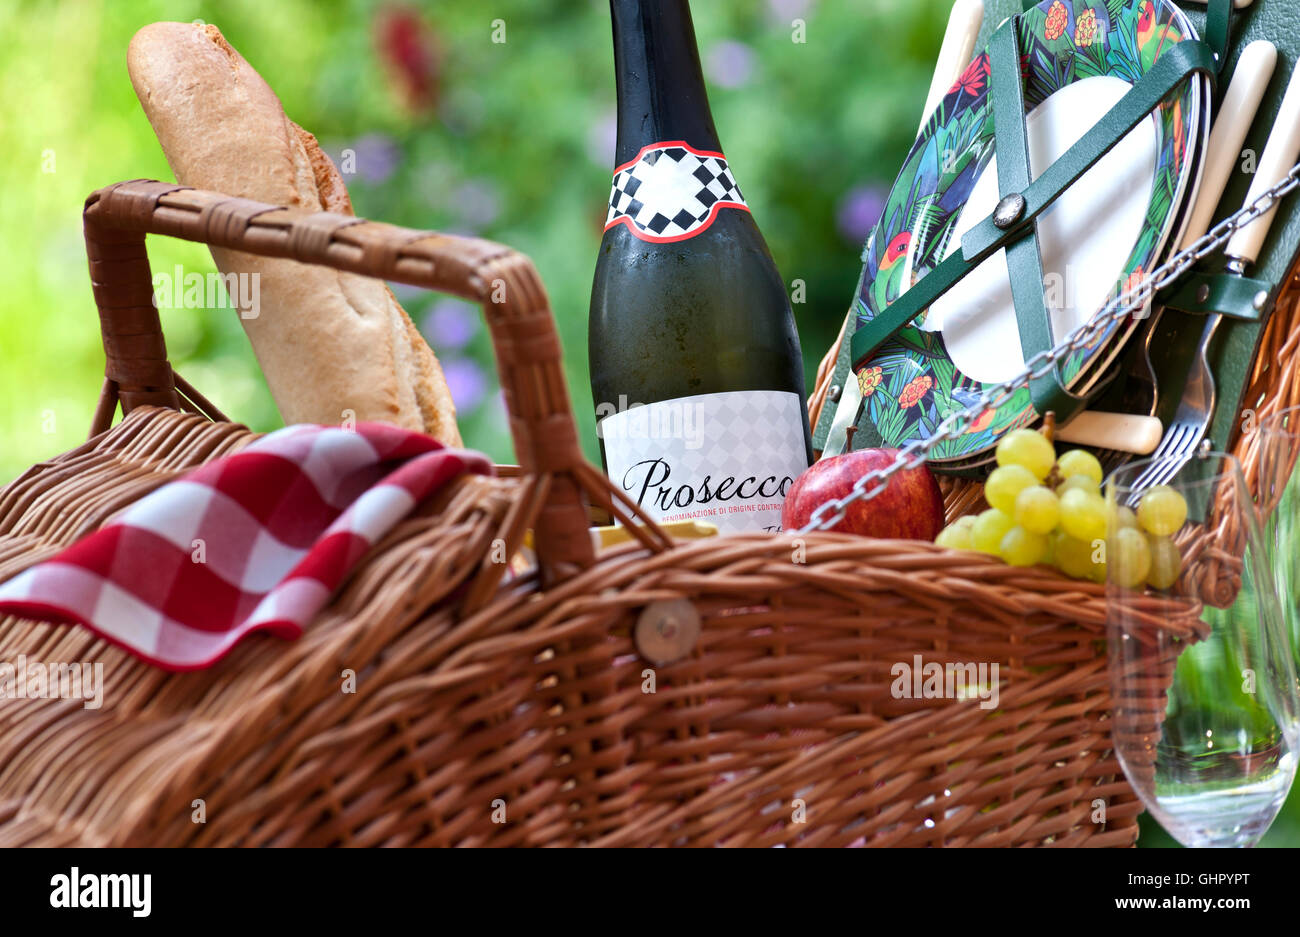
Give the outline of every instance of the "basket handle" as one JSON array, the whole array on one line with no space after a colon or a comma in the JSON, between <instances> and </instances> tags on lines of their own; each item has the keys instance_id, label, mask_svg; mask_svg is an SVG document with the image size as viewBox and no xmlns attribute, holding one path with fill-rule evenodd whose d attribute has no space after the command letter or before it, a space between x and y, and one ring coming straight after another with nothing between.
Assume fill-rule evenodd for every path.
<instances>
[{"instance_id":1,"label":"basket handle","mask_svg":"<svg viewBox=\"0 0 1300 937\"><path fill-rule=\"evenodd\" d=\"M531 498L536 516L521 519L534 526L537 554L546 579L565 578L595 561L583 494L605 503L610 496L596 487L599 474L583 459L563 371L561 347L545 290L533 263L520 252L485 240L403 228L334 213L309 213L167 183L137 179L100 189L87 198L83 216L86 246L106 357L105 382L93 421L92 436L108 429L119 401L125 414L144 404L185 410L223 421L225 417L175 373L168 360L145 247L146 233L160 234L270 257L284 257L452 294L481 304L489 327L515 447L524 474L540 484L541 497Z\"/></svg>"}]
</instances>

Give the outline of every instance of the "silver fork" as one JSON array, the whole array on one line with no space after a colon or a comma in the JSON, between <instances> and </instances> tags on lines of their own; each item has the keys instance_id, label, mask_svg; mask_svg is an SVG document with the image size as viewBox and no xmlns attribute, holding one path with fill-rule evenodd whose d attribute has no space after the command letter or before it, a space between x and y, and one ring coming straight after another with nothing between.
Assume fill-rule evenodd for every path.
<instances>
[{"instance_id":1,"label":"silver fork","mask_svg":"<svg viewBox=\"0 0 1300 937\"><path fill-rule=\"evenodd\" d=\"M1145 490L1167 482L1191 459L1209 427L1216 400L1216 386L1208 359L1208 349L1223 318L1222 314L1214 313L1207 317L1178 410L1168 426L1160 444L1150 458L1150 463L1132 484L1132 490L1127 503L1131 507L1136 505Z\"/></svg>"}]
</instances>

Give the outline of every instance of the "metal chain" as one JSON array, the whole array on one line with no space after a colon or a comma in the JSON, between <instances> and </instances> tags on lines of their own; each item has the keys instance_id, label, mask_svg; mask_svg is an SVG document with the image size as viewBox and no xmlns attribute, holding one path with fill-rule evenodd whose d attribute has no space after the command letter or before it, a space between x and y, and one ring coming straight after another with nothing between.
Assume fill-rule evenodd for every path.
<instances>
[{"instance_id":1,"label":"metal chain","mask_svg":"<svg viewBox=\"0 0 1300 937\"><path fill-rule=\"evenodd\" d=\"M1129 290L1116 296L1094 318L1071 333L1062 343L1031 358L1018 376L984 391L976 401L962 410L950 413L928 438L911 442L900 450L894 462L860 477L846 496L821 503L798 533L828 530L845 518L848 507L859 500L868 500L885 488L883 482L896 473L923 465L929 452L944 440L956 439L985 411L1003 406L1021 389L1029 386L1031 382L1052 372L1061 359L1087 344L1104 330L1135 311L1145 308L1157 292L1179 279L1192 266L1225 246L1236 232L1273 209L1280 200L1300 186L1300 164L1296 164L1285 177L1250 204L1222 221L1201 238L1154 270Z\"/></svg>"}]
</instances>

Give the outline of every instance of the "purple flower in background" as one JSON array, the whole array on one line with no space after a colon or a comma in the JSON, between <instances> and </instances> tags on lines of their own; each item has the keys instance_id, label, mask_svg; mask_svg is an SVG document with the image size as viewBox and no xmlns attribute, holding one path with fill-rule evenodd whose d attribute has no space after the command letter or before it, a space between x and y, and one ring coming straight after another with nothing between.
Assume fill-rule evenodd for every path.
<instances>
[{"instance_id":1,"label":"purple flower in background","mask_svg":"<svg viewBox=\"0 0 1300 937\"><path fill-rule=\"evenodd\" d=\"M751 81L755 68L755 57L752 49L741 41L725 40L715 44L709 49L706 57L705 70L710 81L722 87L731 88L741 87Z\"/></svg>"},{"instance_id":2,"label":"purple flower in background","mask_svg":"<svg viewBox=\"0 0 1300 937\"><path fill-rule=\"evenodd\" d=\"M877 185L860 185L850 190L842 199L837 211L837 227L843 238L856 245L864 243L879 219L885 205L886 193Z\"/></svg>"},{"instance_id":3,"label":"purple flower in background","mask_svg":"<svg viewBox=\"0 0 1300 937\"><path fill-rule=\"evenodd\" d=\"M479 310L471 304L457 299L443 299L435 304L425 318L422 331L434 349L439 351L463 348L477 333L479 325Z\"/></svg>"},{"instance_id":4,"label":"purple flower in background","mask_svg":"<svg viewBox=\"0 0 1300 937\"><path fill-rule=\"evenodd\" d=\"M489 182L481 180L470 180L457 187L452 194L452 204L463 222L473 228L479 228L489 225L498 218L501 208L501 198L495 186Z\"/></svg>"},{"instance_id":5,"label":"purple flower in background","mask_svg":"<svg viewBox=\"0 0 1300 937\"><path fill-rule=\"evenodd\" d=\"M590 126L587 136L587 153L592 162L606 169L611 168L614 164L617 142L617 113L610 111L598 119Z\"/></svg>"},{"instance_id":6,"label":"purple flower in background","mask_svg":"<svg viewBox=\"0 0 1300 937\"><path fill-rule=\"evenodd\" d=\"M347 183L358 177L369 184L381 184L391 176L401 162L401 151L399 145L390 136L379 134L366 134L350 144L344 144L336 150L332 149L328 153Z\"/></svg>"},{"instance_id":7,"label":"purple flower in background","mask_svg":"<svg viewBox=\"0 0 1300 937\"><path fill-rule=\"evenodd\" d=\"M811 0L768 0L768 7L773 20L782 25L788 25L792 19L803 17L808 13L812 5Z\"/></svg>"},{"instance_id":8,"label":"purple flower in background","mask_svg":"<svg viewBox=\"0 0 1300 937\"><path fill-rule=\"evenodd\" d=\"M458 411L467 413L477 407L484 397L488 388L487 378L478 364L470 359L459 358L441 361L444 375L454 403Z\"/></svg>"}]
</instances>

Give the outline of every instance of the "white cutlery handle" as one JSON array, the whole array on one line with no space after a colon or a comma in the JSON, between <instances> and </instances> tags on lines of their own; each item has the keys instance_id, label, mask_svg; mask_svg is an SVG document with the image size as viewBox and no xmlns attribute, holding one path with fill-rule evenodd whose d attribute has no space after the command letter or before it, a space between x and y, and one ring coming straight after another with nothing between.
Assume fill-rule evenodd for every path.
<instances>
[{"instance_id":1,"label":"white cutlery handle","mask_svg":"<svg viewBox=\"0 0 1300 937\"><path fill-rule=\"evenodd\" d=\"M1149 416L1085 410L1076 415L1070 422L1057 428L1055 436L1060 441L1141 455L1149 454L1155 450L1163 436L1163 427L1159 419Z\"/></svg>"},{"instance_id":2,"label":"white cutlery handle","mask_svg":"<svg viewBox=\"0 0 1300 937\"><path fill-rule=\"evenodd\" d=\"M984 15L984 0L955 0L950 16L923 111L919 134L944 96L953 86L971 61Z\"/></svg>"},{"instance_id":3,"label":"white cutlery handle","mask_svg":"<svg viewBox=\"0 0 1300 937\"><path fill-rule=\"evenodd\" d=\"M1208 146L1203 174L1181 249L1186 249L1206 234L1229 181L1276 65L1277 51L1273 44L1265 40L1258 40L1249 44L1241 53L1213 126Z\"/></svg>"},{"instance_id":4,"label":"white cutlery handle","mask_svg":"<svg viewBox=\"0 0 1300 937\"><path fill-rule=\"evenodd\" d=\"M1293 72L1280 108L1263 153L1258 162L1255 175L1244 204L1249 205L1286 176L1300 155L1300 67ZM1235 234L1224 252L1231 259L1252 263L1257 259L1277 210L1276 204L1271 210Z\"/></svg>"}]
</instances>

